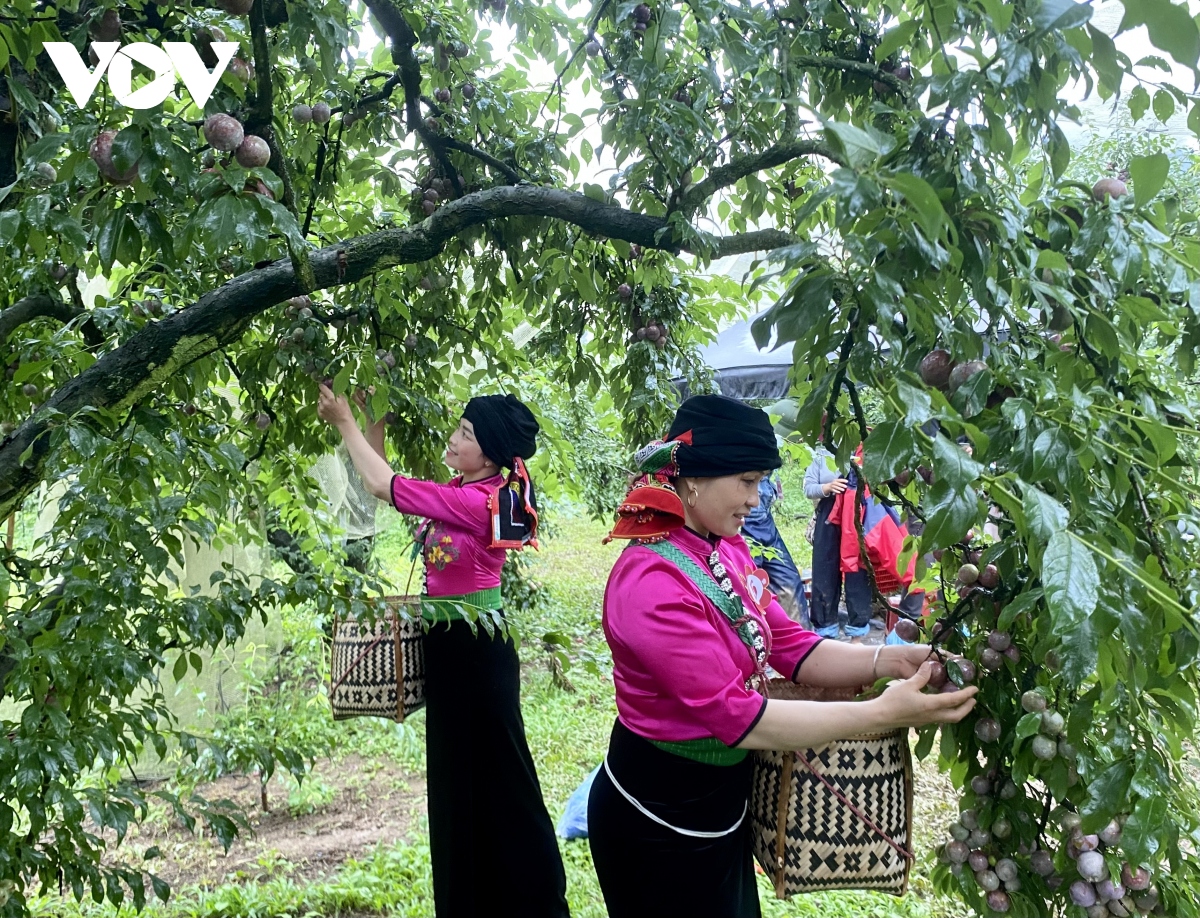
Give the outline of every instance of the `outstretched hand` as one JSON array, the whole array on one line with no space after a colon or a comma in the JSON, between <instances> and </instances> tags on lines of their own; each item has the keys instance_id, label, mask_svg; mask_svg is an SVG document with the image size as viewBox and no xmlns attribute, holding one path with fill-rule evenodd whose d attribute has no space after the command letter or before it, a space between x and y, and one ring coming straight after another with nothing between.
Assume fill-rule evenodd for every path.
<instances>
[{"instance_id":1,"label":"outstretched hand","mask_svg":"<svg viewBox=\"0 0 1200 918\"><path fill-rule=\"evenodd\" d=\"M353 414L349 403L344 396L335 395L331 389L322 382L319 387L319 394L317 408L317 414L319 418L334 426L353 420Z\"/></svg>"},{"instance_id":2,"label":"outstretched hand","mask_svg":"<svg viewBox=\"0 0 1200 918\"><path fill-rule=\"evenodd\" d=\"M882 677L905 679L912 677L926 660L935 659L931 645L909 644L907 645L885 645L878 662L877 673Z\"/></svg>"},{"instance_id":3,"label":"outstretched hand","mask_svg":"<svg viewBox=\"0 0 1200 918\"><path fill-rule=\"evenodd\" d=\"M978 687L971 686L954 691L935 694L926 694L922 691L929 681L932 670L932 661L925 661L910 678L891 683L877 701L886 708L886 719L897 727L920 727L933 723L958 723L975 707Z\"/></svg>"}]
</instances>

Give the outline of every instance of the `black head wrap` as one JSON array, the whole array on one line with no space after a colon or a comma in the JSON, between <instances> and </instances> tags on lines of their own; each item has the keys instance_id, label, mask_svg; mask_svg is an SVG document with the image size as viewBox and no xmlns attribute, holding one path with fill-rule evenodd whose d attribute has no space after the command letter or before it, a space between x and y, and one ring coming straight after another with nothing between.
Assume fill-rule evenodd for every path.
<instances>
[{"instance_id":1,"label":"black head wrap","mask_svg":"<svg viewBox=\"0 0 1200 918\"><path fill-rule=\"evenodd\" d=\"M536 436L539 430L539 426L530 409L514 396L510 394L473 397L468 403L462 416L472 423L475 437L484 455L501 467L513 467L515 458L528 459L536 452Z\"/></svg>"},{"instance_id":2,"label":"black head wrap","mask_svg":"<svg viewBox=\"0 0 1200 918\"><path fill-rule=\"evenodd\" d=\"M767 414L762 410L721 395L699 395L687 399L679 408L668 435L668 441L677 439L683 441L674 455L679 474L688 477L717 477L753 471L765 471L779 468L782 464L774 431Z\"/></svg>"}]
</instances>

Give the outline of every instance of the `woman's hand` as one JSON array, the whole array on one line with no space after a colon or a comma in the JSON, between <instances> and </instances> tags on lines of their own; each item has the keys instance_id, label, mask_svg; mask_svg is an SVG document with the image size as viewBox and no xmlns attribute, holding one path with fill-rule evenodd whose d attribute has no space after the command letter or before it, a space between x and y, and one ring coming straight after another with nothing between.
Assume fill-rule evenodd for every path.
<instances>
[{"instance_id":1,"label":"woman's hand","mask_svg":"<svg viewBox=\"0 0 1200 918\"><path fill-rule=\"evenodd\" d=\"M911 678L891 683L881 696L872 703L879 705L882 719L893 726L918 728L933 723L958 723L974 708L978 687L970 686L956 691L933 694L925 694L922 690L929 681L932 663L928 661L921 665Z\"/></svg>"},{"instance_id":2,"label":"woman's hand","mask_svg":"<svg viewBox=\"0 0 1200 918\"><path fill-rule=\"evenodd\" d=\"M933 657L933 650L929 645L910 644L906 645L884 645L879 654L875 674L880 678L892 678L907 679L912 677L922 664Z\"/></svg>"},{"instance_id":3,"label":"woman's hand","mask_svg":"<svg viewBox=\"0 0 1200 918\"><path fill-rule=\"evenodd\" d=\"M845 491L849 485L847 479L840 477L831 482L827 482L821 485L822 493L826 496L833 494L839 494Z\"/></svg>"},{"instance_id":4,"label":"woman's hand","mask_svg":"<svg viewBox=\"0 0 1200 918\"><path fill-rule=\"evenodd\" d=\"M319 387L319 394L317 412L319 418L334 426L338 427L347 422L353 422L353 414L349 402L343 397L335 395L329 387L322 383Z\"/></svg>"}]
</instances>

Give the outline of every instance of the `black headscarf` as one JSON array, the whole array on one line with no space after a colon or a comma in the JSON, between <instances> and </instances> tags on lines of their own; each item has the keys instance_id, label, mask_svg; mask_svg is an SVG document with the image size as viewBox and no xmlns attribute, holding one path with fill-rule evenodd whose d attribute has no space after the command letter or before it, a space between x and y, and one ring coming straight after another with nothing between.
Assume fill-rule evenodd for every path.
<instances>
[{"instance_id":1,"label":"black headscarf","mask_svg":"<svg viewBox=\"0 0 1200 918\"><path fill-rule=\"evenodd\" d=\"M539 430L539 426L530 409L514 396L510 394L473 397L468 403L462 416L473 424L475 438L484 455L501 467L513 468L515 458L528 459L536 452L536 436Z\"/></svg>"},{"instance_id":2,"label":"black headscarf","mask_svg":"<svg viewBox=\"0 0 1200 918\"><path fill-rule=\"evenodd\" d=\"M668 435L668 441L679 439L683 442L674 453L679 475L689 477L717 477L753 471L765 471L779 468L782 464L774 431L767 414L762 410L721 395L699 395L687 399L679 408Z\"/></svg>"}]
</instances>

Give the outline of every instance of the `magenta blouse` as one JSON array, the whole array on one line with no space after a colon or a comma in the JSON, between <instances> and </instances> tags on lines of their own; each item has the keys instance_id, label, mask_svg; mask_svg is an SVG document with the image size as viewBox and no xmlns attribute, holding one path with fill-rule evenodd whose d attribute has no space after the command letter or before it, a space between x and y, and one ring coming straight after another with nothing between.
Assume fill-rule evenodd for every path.
<instances>
[{"instance_id":1,"label":"magenta blouse","mask_svg":"<svg viewBox=\"0 0 1200 918\"><path fill-rule=\"evenodd\" d=\"M461 476L443 484L395 475L391 481L392 503L399 512L424 517L429 523L424 528L424 554L426 566L426 596L457 596L499 586L506 550L491 548L491 515L488 496L502 481L502 475L497 475L464 485Z\"/></svg>"},{"instance_id":2,"label":"magenta blouse","mask_svg":"<svg viewBox=\"0 0 1200 918\"><path fill-rule=\"evenodd\" d=\"M767 700L744 684L754 671L754 659L728 619L675 564L644 546L632 545L621 554L610 575L604 597L603 626L613 659L613 674L619 718L631 730L646 739L671 742L713 737L732 747L742 741L762 716ZM763 632L770 631L770 666L795 680L799 667L822 638L791 620L768 591L757 605L751 598L756 565L742 536L719 540L719 556L747 610L758 619ZM714 543L683 528L670 534L669 540L706 570Z\"/></svg>"}]
</instances>

